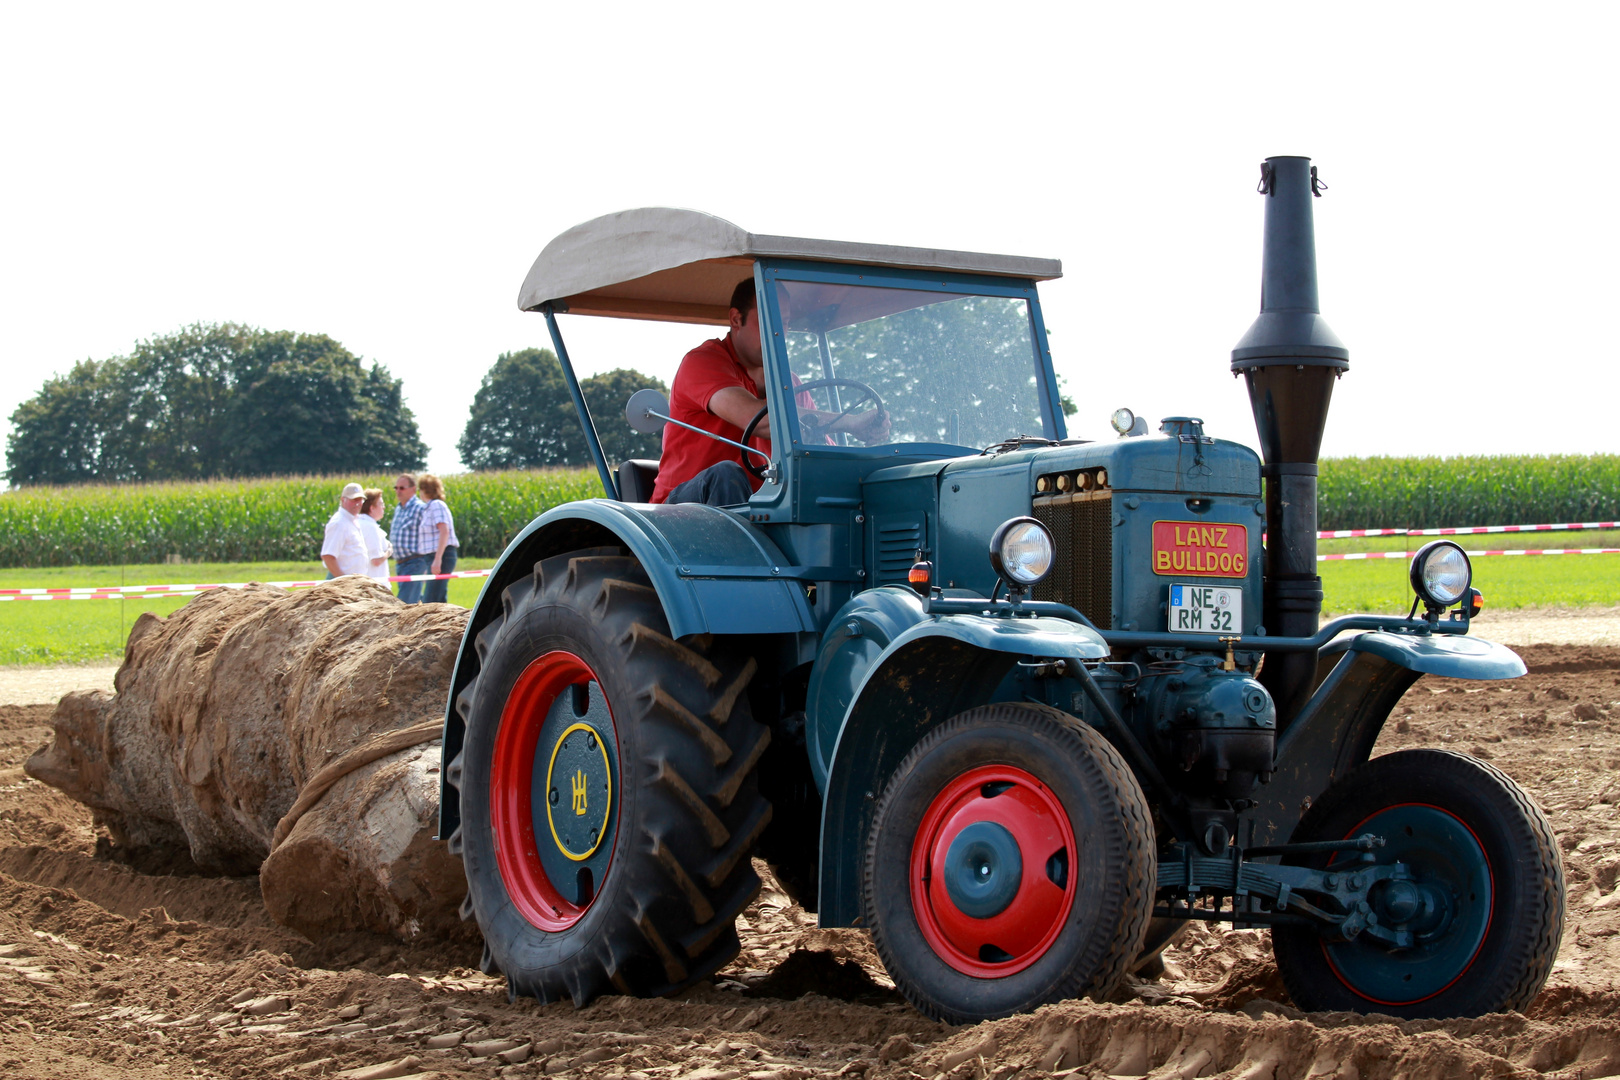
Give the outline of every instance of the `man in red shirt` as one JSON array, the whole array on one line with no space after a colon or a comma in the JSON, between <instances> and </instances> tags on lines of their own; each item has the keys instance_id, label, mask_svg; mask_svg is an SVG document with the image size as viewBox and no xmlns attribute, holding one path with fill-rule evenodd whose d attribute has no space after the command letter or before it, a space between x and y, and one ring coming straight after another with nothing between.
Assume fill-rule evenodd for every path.
<instances>
[{"instance_id":1,"label":"man in red shirt","mask_svg":"<svg viewBox=\"0 0 1620 1080\"><path fill-rule=\"evenodd\" d=\"M738 284L730 301L730 331L725 338L708 340L684 356L671 386L670 417L737 443L751 419L764 407L764 366L754 281L751 277ZM742 450L671 423L664 427L659 470L651 502L699 502L717 506L745 504L762 481L741 466ZM870 443L888 437L888 416L877 408L857 416L823 413L807 408L809 401L800 401L800 412L827 422L820 432L847 431ZM763 423L751 444L769 455L771 443ZM758 466L766 460L750 453Z\"/></svg>"}]
</instances>

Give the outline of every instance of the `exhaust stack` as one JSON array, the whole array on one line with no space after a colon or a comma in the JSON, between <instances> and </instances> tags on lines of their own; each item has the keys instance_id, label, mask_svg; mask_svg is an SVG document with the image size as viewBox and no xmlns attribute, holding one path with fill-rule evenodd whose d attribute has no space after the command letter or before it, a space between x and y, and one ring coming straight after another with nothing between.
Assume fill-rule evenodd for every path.
<instances>
[{"instance_id":1,"label":"exhaust stack","mask_svg":"<svg viewBox=\"0 0 1620 1080\"><path fill-rule=\"evenodd\" d=\"M1312 201L1322 190L1308 157L1281 156L1265 159L1259 191L1266 196L1265 208L1261 313L1232 352L1231 371L1244 374L1259 435L1265 484L1267 541L1264 570L1264 623L1270 635L1309 636L1317 631L1323 596L1316 560L1318 454L1335 380L1348 368L1348 351L1324 321L1319 310ZM1314 685L1316 656L1306 653L1269 655L1261 680L1273 696L1279 721L1285 725L1305 703Z\"/></svg>"}]
</instances>

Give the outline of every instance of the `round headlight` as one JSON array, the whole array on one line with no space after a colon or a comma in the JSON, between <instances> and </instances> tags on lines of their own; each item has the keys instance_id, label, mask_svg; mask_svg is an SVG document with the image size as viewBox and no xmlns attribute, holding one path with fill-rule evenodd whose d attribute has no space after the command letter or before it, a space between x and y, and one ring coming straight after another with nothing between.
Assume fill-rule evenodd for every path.
<instances>
[{"instance_id":1,"label":"round headlight","mask_svg":"<svg viewBox=\"0 0 1620 1080\"><path fill-rule=\"evenodd\" d=\"M1136 418L1132 410L1128 408L1121 408L1114 411L1110 418L1111 425L1119 435L1127 435L1134 426Z\"/></svg>"},{"instance_id":2,"label":"round headlight","mask_svg":"<svg viewBox=\"0 0 1620 1080\"><path fill-rule=\"evenodd\" d=\"M1410 579L1413 589L1429 608L1443 608L1459 602L1467 592L1471 584L1471 564L1465 552L1455 542L1440 540L1424 545L1414 556L1410 570Z\"/></svg>"},{"instance_id":3,"label":"round headlight","mask_svg":"<svg viewBox=\"0 0 1620 1080\"><path fill-rule=\"evenodd\" d=\"M1022 588L1036 584L1046 576L1053 566L1055 547L1051 534L1042 523L1032 517L1018 517L1007 521L997 528L991 540L989 555L992 567L998 575L1014 586Z\"/></svg>"}]
</instances>

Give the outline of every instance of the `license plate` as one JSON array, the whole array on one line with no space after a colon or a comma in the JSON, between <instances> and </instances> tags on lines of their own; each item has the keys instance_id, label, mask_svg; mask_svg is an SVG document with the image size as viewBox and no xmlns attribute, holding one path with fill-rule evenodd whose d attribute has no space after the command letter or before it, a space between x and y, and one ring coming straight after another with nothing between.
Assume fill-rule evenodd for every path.
<instances>
[{"instance_id":1,"label":"license plate","mask_svg":"<svg viewBox=\"0 0 1620 1080\"><path fill-rule=\"evenodd\" d=\"M1235 635L1241 633L1243 592L1240 588L1187 584L1172 584L1170 588L1169 627L1170 632L1184 632Z\"/></svg>"}]
</instances>

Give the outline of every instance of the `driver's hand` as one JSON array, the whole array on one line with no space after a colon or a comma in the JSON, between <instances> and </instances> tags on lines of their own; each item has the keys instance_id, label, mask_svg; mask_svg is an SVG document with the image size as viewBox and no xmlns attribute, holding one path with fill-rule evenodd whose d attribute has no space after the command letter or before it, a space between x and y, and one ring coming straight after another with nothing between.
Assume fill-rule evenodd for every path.
<instances>
[{"instance_id":1,"label":"driver's hand","mask_svg":"<svg viewBox=\"0 0 1620 1080\"><path fill-rule=\"evenodd\" d=\"M888 413L882 409L875 409L857 418L852 418L848 423L848 431L869 445L887 441L891 431L891 422Z\"/></svg>"}]
</instances>

